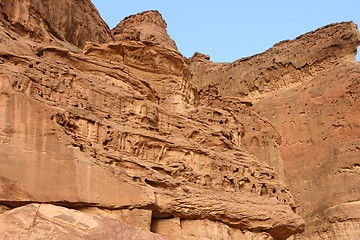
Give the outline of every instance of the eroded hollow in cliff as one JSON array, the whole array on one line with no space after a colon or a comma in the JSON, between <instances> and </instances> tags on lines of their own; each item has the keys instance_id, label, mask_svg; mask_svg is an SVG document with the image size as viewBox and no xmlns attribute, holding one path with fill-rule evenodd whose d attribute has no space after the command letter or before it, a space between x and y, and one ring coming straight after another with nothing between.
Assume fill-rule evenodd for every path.
<instances>
[{"instance_id":1,"label":"eroded hollow in cliff","mask_svg":"<svg viewBox=\"0 0 360 240\"><path fill-rule=\"evenodd\" d=\"M360 50L360 46L357 47L356 61L359 62L360 62L360 52L359 54Z\"/></svg>"}]
</instances>

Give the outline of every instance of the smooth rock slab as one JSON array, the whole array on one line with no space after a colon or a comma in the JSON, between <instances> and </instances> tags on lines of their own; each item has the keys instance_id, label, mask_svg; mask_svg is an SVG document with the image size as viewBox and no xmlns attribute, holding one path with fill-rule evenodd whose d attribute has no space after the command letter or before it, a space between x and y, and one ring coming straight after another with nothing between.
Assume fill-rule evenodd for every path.
<instances>
[{"instance_id":1,"label":"smooth rock slab","mask_svg":"<svg viewBox=\"0 0 360 240\"><path fill-rule=\"evenodd\" d=\"M124 223L100 216L83 213L79 211L74 210L48 204L31 204L3 213L0 217L0 239L25 240L49 240L53 239L60 240L70 239L74 240L81 239L116 239L157 240L166 239L161 236Z\"/></svg>"}]
</instances>

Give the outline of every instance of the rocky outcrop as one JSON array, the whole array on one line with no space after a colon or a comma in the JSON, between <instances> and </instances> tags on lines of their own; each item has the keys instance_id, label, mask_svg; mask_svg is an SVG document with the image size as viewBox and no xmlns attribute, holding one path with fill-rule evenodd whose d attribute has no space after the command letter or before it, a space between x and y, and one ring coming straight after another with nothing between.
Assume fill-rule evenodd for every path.
<instances>
[{"instance_id":1,"label":"rocky outcrop","mask_svg":"<svg viewBox=\"0 0 360 240\"><path fill-rule=\"evenodd\" d=\"M264 240L271 240L275 239L268 233L261 233L245 231L240 231L242 230L232 228L227 225L220 222L216 222L208 220L196 220L175 218L168 220L161 219L155 220L151 230L168 237L168 239L196 240L201 239L207 240L230 239L253 240L251 239Z\"/></svg>"},{"instance_id":2,"label":"rocky outcrop","mask_svg":"<svg viewBox=\"0 0 360 240\"><path fill-rule=\"evenodd\" d=\"M43 57L34 57L32 52L27 57L17 56L13 53L3 53L6 57L2 66L2 88L3 95L2 117L3 135L1 175L9 182L9 189L16 185L20 193L13 197L3 193L1 200L5 204L16 205L27 202L64 202L70 206L102 207L109 210L138 208L151 210L153 219L177 217L184 219L208 219L220 221L237 229L268 232L279 238L284 238L302 229L303 222L292 210L295 206L286 186L280 181L273 170L246 152L235 140L225 127L242 130L237 118L224 110L203 106L195 107L193 89L183 73L175 74L181 58L174 52L168 63L164 60L158 64L164 69L157 73L150 68L145 70L149 63L146 59L127 65L119 59L116 63L110 54L103 54L102 49L110 53L114 48L114 43L101 47L88 47L84 55L52 47L43 47ZM134 50L138 46L146 48L142 43L119 43L115 49ZM173 73L165 73L168 64L174 69ZM166 91L156 91L161 83ZM13 61L21 61L15 66ZM119 56L115 50L114 56ZM156 53L161 56L160 50Z\"/></svg>"},{"instance_id":3,"label":"rocky outcrop","mask_svg":"<svg viewBox=\"0 0 360 240\"><path fill-rule=\"evenodd\" d=\"M224 233L224 239L235 239L239 236L284 239L304 229L304 220L294 212L297 208L287 186L273 169L245 149L241 141L250 124L269 131L269 135L279 138L271 124L257 115L247 102L228 99L226 106L221 104L222 99L209 94L207 99L192 85L190 70L186 60L170 43L165 31L166 24L157 11L146 12L127 18L117 28L134 26L140 33L140 38L120 37L114 29L116 41L111 41L101 44L97 41L85 44L82 50L72 44L82 47L77 41L49 33L55 41L39 42L38 36L23 34L14 28L8 9L0 35L0 80L0 158L0 204L10 208L32 203L50 203L124 221L150 231L158 232L171 239L185 239L189 236L204 237L204 233L214 229L213 236ZM49 8L44 13L50 12L52 5L41 1L30 5L29 10L42 6ZM177 229L183 233L174 237L168 228L175 222L179 223ZM155 39L143 39L147 33L154 30ZM50 22L52 18L39 10L44 20ZM99 27L97 23L83 20L93 28ZM65 12L68 7L59 7L59 11ZM198 230L189 228L193 224L197 226ZM77 23L73 22L71 26L76 29ZM274 148L280 144L274 140ZM251 136L250 129L245 136ZM66 5L67 1L57 1ZM7 0L3 6L9 6ZM29 26L26 21L22 26Z\"/></svg>"},{"instance_id":4,"label":"rocky outcrop","mask_svg":"<svg viewBox=\"0 0 360 240\"><path fill-rule=\"evenodd\" d=\"M164 240L162 236L145 231L122 222L99 216L91 215L74 210L70 210L66 208L45 204L32 204L17 208L0 215L0 239L26 240L53 239L62 240L75 239L73 240L88 239L107 239L152 240Z\"/></svg>"},{"instance_id":5,"label":"rocky outcrop","mask_svg":"<svg viewBox=\"0 0 360 240\"><path fill-rule=\"evenodd\" d=\"M203 58L190 58L190 66L193 76L193 81L200 91L211 91L221 98L237 98L241 101L250 103L261 119L265 119L279 135L279 148L269 149L269 142L274 138L264 135L266 131L259 129L264 137L259 140L256 148L249 148L247 139L242 143L245 149L257 156L264 156L264 152L277 152L276 162L267 157L261 158L279 171L284 171L286 180L290 185L290 191L295 197L295 201L301 206L296 211L308 221L305 234L297 235L295 239L359 239L359 215L357 209L360 194L358 186L360 157L359 146L360 132L359 121L359 87L360 71L359 64L355 60L357 47L360 43L360 35L355 24L346 22L327 26L301 36L294 40L280 43L262 54L238 60L233 63L215 63Z\"/></svg>"},{"instance_id":6,"label":"rocky outcrop","mask_svg":"<svg viewBox=\"0 0 360 240\"><path fill-rule=\"evenodd\" d=\"M320 75L324 71L334 68L340 62L355 62L357 47L360 41L357 25L347 22L327 26L301 36L293 40L284 41L277 44L265 52L254 56L240 59L232 63L216 63L195 57L190 59L191 62L190 67L194 76L193 82L200 90L209 85L216 85L220 95L225 96L232 96L255 100L267 93L269 93L298 84L312 78L316 75Z\"/></svg>"},{"instance_id":7,"label":"rocky outcrop","mask_svg":"<svg viewBox=\"0 0 360 240\"><path fill-rule=\"evenodd\" d=\"M170 49L177 50L176 43L171 39L166 30L167 24L164 20L159 12L155 10L147 11L138 14L132 15L127 17L118 24L112 31L116 40L137 40L150 43L159 45Z\"/></svg>"},{"instance_id":8,"label":"rocky outcrop","mask_svg":"<svg viewBox=\"0 0 360 240\"><path fill-rule=\"evenodd\" d=\"M285 90L278 91L276 96L265 96L254 105L256 109L273 122L282 135L281 153L284 167L290 187L297 200L302 205L298 212L308 220L308 228L310 236L315 232L321 236L317 239L351 239L351 234L356 233L359 238L359 233L357 229L359 218L334 221L339 217L333 210L330 217L327 209L359 201L360 191L357 183L359 179L359 142L360 136L359 115L359 85L360 73L358 63L341 62L336 68L330 69L318 76L298 86ZM337 231L336 224L345 223L355 227L350 228ZM334 231L341 235L334 234L333 237L325 238L323 232ZM349 205L354 207L353 212L357 211L355 205Z\"/></svg>"},{"instance_id":9,"label":"rocky outcrop","mask_svg":"<svg viewBox=\"0 0 360 240\"><path fill-rule=\"evenodd\" d=\"M291 41L279 43L265 53L231 63L213 63L207 55L197 53L190 59L185 59L177 50L175 44L166 31L166 23L157 11L149 11L128 17L110 31L89 1L72 2L68 0L53 1L15 1L0 0L1 17L0 46L0 210L0 221L9 221L0 230L8 237L23 237L14 232L14 224L23 220L23 234L33 234L39 239L48 239L48 229L76 238L98 238L116 239L117 234L127 234L125 238L161 238L149 232L158 233L169 239L286 239L292 236L297 239L317 239L356 238L359 221L357 208L359 192L356 184L359 176L358 125L359 64L355 62L356 47L360 42L355 24L345 23L330 25ZM64 12L75 13L64 19Z\"/></svg>"},{"instance_id":10,"label":"rocky outcrop","mask_svg":"<svg viewBox=\"0 0 360 240\"><path fill-rule=\"evenodd\" d=\"M64 40L78 47L82 48L87 41L99 43L104 43L113 39L109 28L106 24L100 17L96 9L93 5L90 0L84 0L80 1L74 0L49 1L29 0L0 0L0 8L2 17L2 21L6 26L22 36L30 36L31 38L40 42L47 42L51 44L60 44L56 40Z\"/></svg>"}]
</instances>

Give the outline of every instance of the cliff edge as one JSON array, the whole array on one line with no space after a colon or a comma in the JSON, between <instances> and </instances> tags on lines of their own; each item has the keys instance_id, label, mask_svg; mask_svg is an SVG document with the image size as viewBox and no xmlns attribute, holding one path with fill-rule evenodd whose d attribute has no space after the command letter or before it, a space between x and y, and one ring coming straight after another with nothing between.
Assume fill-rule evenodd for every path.
<instances>
[{"instance_id":1,"label":"cliff edge","mask_svg":"<svg viewBox=\"0 0 360 240\"><path fill-rule=\"evenodd\" d=\"M360 118L359 105L359 93L360 65L356 60L357 48L360 43L360 34L356 25L350 21L326 26L292 40L279 43L263 53L251 57L240 59L232 63L214 63L198 54L189 60L193 82L201 92L208 93L210 88L219 98L238 98L239 101L248 102L259 115L271 123L281 137L277 159L266 153L276 151L268 147L273 138L253 136L243 137L243 145L247 150L272 166L279 172L284 172L285 181L290 184L290 190L300 207L297 211L307 222L306 232L296 236L295 239L357 239L360 235L358 230L359 224L358 204L360 195L357 183L359 179L359 150L360 128L358 122ZM253 148L251 142L257 143ZM204 98L208 98L208 94L204 94Z\"/></svg>"}]
</instances>

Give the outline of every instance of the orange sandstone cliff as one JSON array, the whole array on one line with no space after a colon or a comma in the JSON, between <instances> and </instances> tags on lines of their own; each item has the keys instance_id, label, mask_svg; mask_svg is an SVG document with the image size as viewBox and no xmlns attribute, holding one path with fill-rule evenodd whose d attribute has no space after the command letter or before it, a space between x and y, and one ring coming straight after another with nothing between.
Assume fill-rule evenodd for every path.
<instances>
[{"instance_id":1,"label":"orange sandstone cliff","mask_svg":"<svg viewBox=\"0 0 360 240\"><path fill-rule=\"evenodd\" d=\"M0 0L0 200L0 238L11 239L154 239L351 239L359 236L359 138L359 64L355 62L356 48L360 42L358 30L353 23L333 24L290 41L279 43L265 53L230 63L212 63L208 56L198 53L189 60L183 57L166 31L166 23L157 11L149 11L127 17L110 31L89 0L76 1Z\"/></svg>"},{"instance_id":2,"label":"orange sandstone cliff","mask_svg":"<svg viewBox=\"0 0 360 240\"><path fill-rule=\"evenodd\" d=\"M290 191L299 207L295 211L306 220L307 225L303 234L297 235L294 239L358 239L360 235L360 189L359 185L360 175L360 63L356 62L356 50L360 43L360 34L356 25L350 22L345 22L327 26L301 36L294 40L281 42L265 52L252 57L240 59L232 63L213 63L200 54L195 54L191 60L190 67L193 76L192 81L201 93L206 93L211 89L217 97L236 98L240 101L251 103L253 110L270 123L281 137L277 150L271 148L272 137L267 136L267 131L255 129L257 133L245 134L242 141L244 148L273 167L284 176L284 180L289 184ZM208 98L207 93L202 98ZM251 124L247 129L251 130Z\"/></svg>"}]
</instances>

